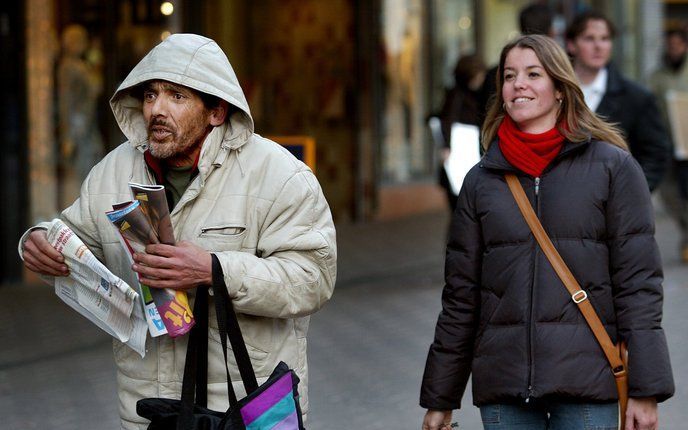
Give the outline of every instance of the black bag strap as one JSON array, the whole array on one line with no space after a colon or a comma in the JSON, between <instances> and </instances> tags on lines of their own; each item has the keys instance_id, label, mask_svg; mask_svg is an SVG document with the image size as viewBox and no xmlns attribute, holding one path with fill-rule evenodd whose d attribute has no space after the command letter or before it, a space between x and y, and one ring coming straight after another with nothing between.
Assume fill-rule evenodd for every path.
<instances>
[{"instance_id":1,"label":"black bag strap","mask_svg":"<svg viewBox=\"0 0 688 430\"><path fill-rule=\"evenodd\" d=\"M193 417L194 405L207 407L208 326L208 286L202 286L197 288L194 306L194 313L195 323L190 333L187 349L182 388L179 416L177 422L177 430L185 430L193 427ZM247 394L254 392L258 387L257 381L240 328L237 317L227 291L221 266L216 256L212 253L212 287L214 295L218 326L222 345L227 382L230 410L238 410L239 404L233 388L228 366L227 338L229 338L237 365Z\"/></svg>"},{"instance_id":2,"label":"black bag strap","mask_svg":"<svg viewBox=\"0 0 688 430\"><path fill-rule=\"evenodd\" d=\"M230 390L232 385L227 366L227 346L226 339L229 338L245 390L248 395L258 389L257 381L240 328L237 317L227 291L221 266L217 257L212 253L212 259L213 289L218 326L224 354L228 385Z\"/></svg>"},{"instance_id":3,"label":"black bag strap","mask_svg":"<svg viewBox=\"0 0 688 430\"><path fill-rule=\"evenodd\" d=\"M179 415L177 422L177 430L184 430L193 427L193 413L194 405L207 406L207 354L208 308L208 287L198 287L194 305L194 313L195 323L190 332L185 363Z\"/></svg>"}]
</instances>

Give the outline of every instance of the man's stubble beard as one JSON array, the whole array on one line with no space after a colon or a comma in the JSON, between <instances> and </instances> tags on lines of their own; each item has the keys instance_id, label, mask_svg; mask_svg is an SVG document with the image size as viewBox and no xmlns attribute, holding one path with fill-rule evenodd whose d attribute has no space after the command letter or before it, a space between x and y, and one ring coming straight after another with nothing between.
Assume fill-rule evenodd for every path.
<instances>
[{"instance_id":1,"label":"man's stubble beard","mask_svg":"<svg viewBox=\"0 0 688 430\"><path fill-rule=\"evenodd\" d=\"M190 152L194 145L195 141L193 140L188 140L178 141L175 133L174 133L162 142L158 142L149 136L149 151L156 159L167 159Z\"/></svg>"},{"instance_id":2,"label":"man's stubble beard","mask_svg":"<svg viewBox=\"0 0 688 430\"><path fill-rule=\"evenodd\" d=\"M148 128L149 148L150 154L157 159L172 159L178 157L182 157L193 152L196 146L202 144L202 140L207 136L209 127L201 119L197 119L195 123L191 123L187 133L179 134L177 128L172 128L172 126L162 121L151 120ZM160 125L166 127L172 134L162 141L155 141L151 128L154 125Z\"/></svg>"}]
</instances>

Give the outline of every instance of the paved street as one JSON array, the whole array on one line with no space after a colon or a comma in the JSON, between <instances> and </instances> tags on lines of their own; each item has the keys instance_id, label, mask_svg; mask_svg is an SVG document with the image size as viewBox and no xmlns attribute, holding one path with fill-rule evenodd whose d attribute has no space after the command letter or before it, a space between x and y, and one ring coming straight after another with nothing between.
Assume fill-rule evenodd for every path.
<instances>
[{"instance_id":1,"label":"paved street","mask_svg":"<svg viewBox=\"0 0 688 430\"><path fill-rule=\"evenodd\" d=\"M419 429L423 412L417 404L420 379L440 304L443 264L443 242L448 216L443 213L433 213L390 222L338 226L340 265L337 287L332 301L312 318L309 338L312 410L309 428L318 430L379 429ZM68 430L117 428L117 400L109 338L61 303L47 287L16 285L0 287L0 341L3 347L0 357L0 428L10 430L41 429ZM657 234L665 266L665 326L670 345L678 394L660 407L662 429L684 430L688 421L688 347L685 341L688 319L688 267L678 264L676 228L659 212ZM479 414L467 396L457 417L463 429L481 429Z\"/></svg>"}]
</instances>

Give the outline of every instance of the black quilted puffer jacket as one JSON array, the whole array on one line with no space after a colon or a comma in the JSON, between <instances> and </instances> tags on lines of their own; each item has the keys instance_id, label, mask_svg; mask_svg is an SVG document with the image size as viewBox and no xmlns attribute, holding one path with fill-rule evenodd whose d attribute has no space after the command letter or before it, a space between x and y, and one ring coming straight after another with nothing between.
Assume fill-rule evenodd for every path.
<instances>
[{"instance_id":1,"label":"black quilted puffer jacket","mask_svg":"<svg viewBox=\"0 0 688 430\"><path fill-rule=\"evenodd\" d=\"M552 241L589 298L613 341L625 340L629 349L629 396L634 397L654 396L660 402L674 395L674 385L665 335L661 326L663 293L660 255L654 237L654 213L643 172L629 153L607 143L592 140L584 143L565 143L563 150L538 179L526 175L509 164L494 142L482 160L466 177L453 218L447 250L442 307L423 376L420 403L423 408L443 410L458 409L470 374L475 405L540 399L612 401L618 397L611 369L585 320L534 239L509 190L503 176L506 171L516 173L532 205Z\"/></svg>"}]
</instances>

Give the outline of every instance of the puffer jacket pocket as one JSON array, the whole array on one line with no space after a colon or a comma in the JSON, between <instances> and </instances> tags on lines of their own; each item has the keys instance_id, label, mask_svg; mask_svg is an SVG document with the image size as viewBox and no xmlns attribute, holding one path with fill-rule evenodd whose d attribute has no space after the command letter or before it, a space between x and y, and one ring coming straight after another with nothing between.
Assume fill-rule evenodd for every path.
<instances>
[{"instance_id":1,"label":"puffer jacket pocket","mask_svg":"<svg viewBox=\"0 0 688 430\"><path fill-rule=\"evenodd\" d=\"M208 251L227 251L240 250L245 237L247 228L245 224L238 223L226 222L201 227L198 236L199 242L203 244Z\"/></svg>"},{"instance_id":2,"label":"puffer jacket pocket","mask_svg":"<svg viewBox=\"0 0 688 430\"><path fill-rule=\"evenodd\" d=\"M200 237L220 237L225 238L238 237L242 235L247 230L245 225L228 224L226 225L221 225L213 226L201 227Z\"/></svg>"}]
</instances>

